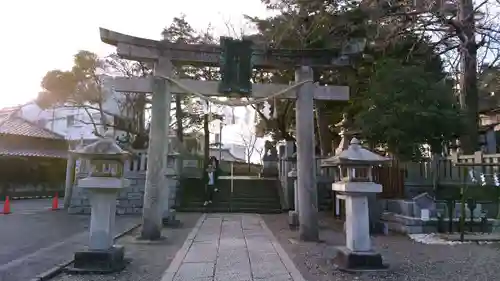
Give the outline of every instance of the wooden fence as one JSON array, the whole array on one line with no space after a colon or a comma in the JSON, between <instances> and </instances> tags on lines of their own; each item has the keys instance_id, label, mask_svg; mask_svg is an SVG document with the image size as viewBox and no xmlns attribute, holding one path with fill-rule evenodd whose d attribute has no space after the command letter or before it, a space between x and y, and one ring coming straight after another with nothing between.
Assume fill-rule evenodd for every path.
<instances>
[{"instance_id":1,"label":"wooden fence","mask_svg":"<svg viewBox=\"0 0 500 281\"><path fill-rule=\"evenodd\" d=\"M398 161L392 161L392 165L388 166L374 167L372 173L373 181L383 186L382 193L378 194L378 198L403 198L405 195L405 171L400 166Z\"/></svg>"}]
</instances>

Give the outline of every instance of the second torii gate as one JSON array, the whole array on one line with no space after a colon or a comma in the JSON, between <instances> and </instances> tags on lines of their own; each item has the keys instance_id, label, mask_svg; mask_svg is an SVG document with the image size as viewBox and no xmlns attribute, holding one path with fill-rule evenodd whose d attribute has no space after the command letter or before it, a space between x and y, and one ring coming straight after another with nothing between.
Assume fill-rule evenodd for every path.
<instances>
[{"instance_id":1,"label":"second torii gate","mask_svg":"<svg viewBox=\"0 0 500 281\"><path fill-rule=\"evenodd\" d=\"M170 106L173 94L191 94L173 83L171 84L160 77L172 77L172 65L195 65L218 66L220 56L220 45L210 45L178 44L135 37L100 28L102 42L116 46L118 55L123 58L154 63L154 77L146 78L115 78L114 90L120 92L153 93L150 139L148 151L148 165L144 201L142 238L152 240L161 238L162 206L159 202L161 194L160 190L165 175L162 173L168 153L168 126L170 122ZM311 66L320 67L332 67L332 59L339 53L329 50L323 50L319 52L311 52L311 50L286 50L282 52L278 50L254 50L254 68L298 67L295 73L295 83L304 82L297 90L284 94L279 98L296 99L297 176L299 201L299 236L302 241L317 241L319 237L317 217L317 193L315 181L314 124L314 100L334 100L347 101L349 97L349 89L345 86L320 86L312 83L313 73ZM199 81L182 79L178 81L191 90L206 96L225 96L217 93L217 81ZM253 84L252 98L261 98L290 87L290 85L278 84ZM349 53L358 53L364 46L364 42L354 47Z\"/></svg>"}]
</instances>

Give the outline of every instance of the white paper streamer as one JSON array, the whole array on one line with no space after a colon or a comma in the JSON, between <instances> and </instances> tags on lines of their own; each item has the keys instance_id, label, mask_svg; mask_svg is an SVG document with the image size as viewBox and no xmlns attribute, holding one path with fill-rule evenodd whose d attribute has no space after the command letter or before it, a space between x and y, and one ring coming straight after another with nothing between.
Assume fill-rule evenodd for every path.
<instances>
[{"instance_id":1,"label":"white paper streamer","mask_svg":"<svg viewBox=\"0 0 500 281\"><path fill-rule=\"evenodd\" d=\"M500 181L497 174L495 172L493 175L494 185L498 187L500 186Z\"/></svg>"},{"instance_id":2,"label":"white paper streamer","mask_svg":"<svg viewBox=\"0 0 500 281\"><path fill-rule=\"evenodd\" d=\"M486 178L484 174L482 172L480 176L481 181L481 185L484 186L486 185Z\"/></svg>"},{"instance_id":3,"label":"white paper streamer","mask_svg":"<svg viewBox=\"0 0 500 281\"><path fill-rule=\"evenodd\" d=\"M477 182L477 179L475 178L473 170L469 169L469 176L472 182L475 183Z\"/></svg>"}]
</instances>

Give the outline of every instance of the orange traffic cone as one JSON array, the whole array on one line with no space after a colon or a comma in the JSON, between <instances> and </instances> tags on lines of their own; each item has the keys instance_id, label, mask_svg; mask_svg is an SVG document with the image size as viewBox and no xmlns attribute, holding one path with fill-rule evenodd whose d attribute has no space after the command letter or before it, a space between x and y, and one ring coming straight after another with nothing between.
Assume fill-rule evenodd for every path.
<instances>
[{"instance_id":1,"label":"orange traffic cone","mask_svg":"<svg viewBox=\"0 0 500 281\"><path fill-rule=\"evenodd\" d=\"M11 213L10 206L10 200L9 196L6 196L5 203L4 201L3 212L1 213L5 214L9 214Z\"/></svg>"},{"instance_id":2,"label":"orange traffic cone","mask_svg":"<svg viewBox=\"0 0 500 281\"><path fill-rule=\"evenodd\" d=\"M54 211L59 209L58 206L59 208L58 199L58 193L55 193L55 196L53 197L52 204L52 209L50 210Z\"/></svg>"}]
</instances>

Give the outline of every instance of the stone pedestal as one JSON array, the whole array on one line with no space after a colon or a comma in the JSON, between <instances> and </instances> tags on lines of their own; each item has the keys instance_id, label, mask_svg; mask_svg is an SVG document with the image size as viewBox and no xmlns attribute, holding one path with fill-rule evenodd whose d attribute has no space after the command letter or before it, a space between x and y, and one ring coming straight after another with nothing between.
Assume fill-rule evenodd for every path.
<instances>
[{"instance_id":1,"label":"stone pedestal","mask_svg":"<svg viewBox=\"0 0 500 281\"><path fill-rule=\"evenodd\" d=\"M79 181L80 187L88 189L90 193L91 213L89 249L75 252L73 267L68 269L69 272L80 273L110 273L119 271L125 268L126 264L124 257L124 247L113 245L114 241L113 236L115 220L117 194L124 185L128 185L129 181L125 179L109 178L100 178L88 177Z\"/></svg>"},{"instance_id":2,"label":"stone pedestal","mask_svg":"<svg viewBox=\"0 0 500 281\"><path fill-rule=\"evenodd\" d=\"M91 273L102 274L111 273L123 270L125 267L127 262L124 258L124 248L121 246L112 246L105 250L86 250L75 253L73 267L68 270L69 272L78 273Z\"/></svg>"}]
</instances>

